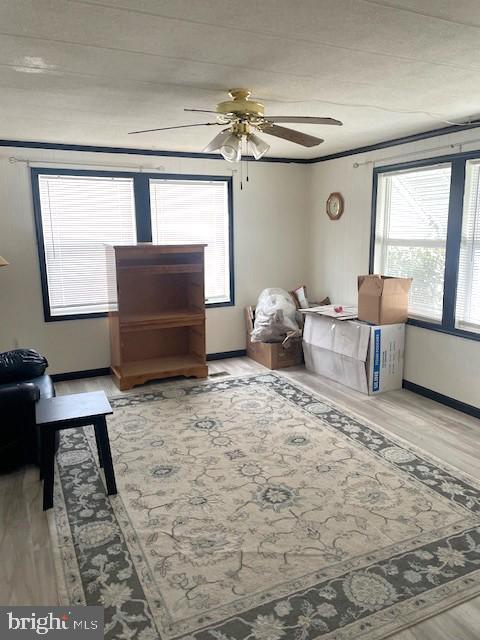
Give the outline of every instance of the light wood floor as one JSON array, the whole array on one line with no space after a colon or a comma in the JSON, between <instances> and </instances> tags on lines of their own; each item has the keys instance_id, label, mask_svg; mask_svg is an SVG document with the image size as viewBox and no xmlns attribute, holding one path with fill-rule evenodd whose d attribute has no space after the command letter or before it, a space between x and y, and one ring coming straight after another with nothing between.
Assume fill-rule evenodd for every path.
<instances>
[{"instance_id":1,"label":"light wood floor","mask_svg":"<svg viewBox=\"0 0 480 640\"><path fill-rule=\"evenodd\" d=\"M404 390L392 392L374 397L365 396L308 372L301 366L278 372L350 409L426 451L471 475L480 478L480 421ZM47 520L41 505L41 484L38 480L38 469L28 468L0 478L0 604L52 605L57 603L55 576ZM418 624L393 636L394 640L480 640L480 596L463 604ZM109 395L117 395L119 391L109 377L99 377L56 384L57 394L64 394L103 389ZM209 363L210 374L225 371L233 375L244 375L266 370L246 357Z\"/></svg>"}]
</instances>

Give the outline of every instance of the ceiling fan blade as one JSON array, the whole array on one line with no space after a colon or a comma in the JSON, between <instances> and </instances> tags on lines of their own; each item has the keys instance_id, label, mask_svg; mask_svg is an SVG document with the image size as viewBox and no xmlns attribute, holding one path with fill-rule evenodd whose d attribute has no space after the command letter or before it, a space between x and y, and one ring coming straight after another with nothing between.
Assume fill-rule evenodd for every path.
<instances>
[{"instance_id":1,"label":"ceiling fan blade","mask_svg":"<svg viewBox=\"0 0 480 640\"><path fill-rule=\"evenodd\" d=\"M184 108L184 111L189 112L193 112L210 113L214 113L218 115L218 112L214 110L208 110L189 108Z\"/></svg>"},{"instance_id":2,"label":"ceiling fan blade","mask_svg":"<svg viewBox=\"0 0 480 640\"><path fill-rule=\"evenodd\" d=\"M274 116L265 116L265 119L272 122L291 123L317 124L324 125L334 125L341 126L344 124L340 121L332 118L327 117L323 117L281 116L276 117Z\"/></svg>"},{"instance_id":3,"label":"ceiling fan blade","mask_svg":"<svg viewBox=\"0 0 480 640\"><path fill-rule=\"evenodd\" d=\"M128 135L150 132L162 131L167 130L178 129L192 127L206 126L219 125L219 123L215 122L211 122L207 123L202 123L182 125L177 126L167 127L152 129L142 130L129 132ZM225 125L220 125L223 126Z\"/></svg>"},{"instance_id":4,"label":"ceiling fan blade","mask_svg":"<svg viewBox=\"0 0 480 640\"><path fill-rule=\"evenodd\" d=\"M312 147L321 144L325 140L296 130L275 125L261 127L262 134L263 133L287 140L306 147Z\"/></svg>"}]
</instances>

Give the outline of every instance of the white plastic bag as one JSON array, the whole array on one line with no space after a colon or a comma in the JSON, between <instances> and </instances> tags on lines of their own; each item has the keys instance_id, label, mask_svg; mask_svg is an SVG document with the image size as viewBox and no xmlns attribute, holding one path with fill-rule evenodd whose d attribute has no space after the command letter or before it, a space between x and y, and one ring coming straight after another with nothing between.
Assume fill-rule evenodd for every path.
<instances>
[{"instance_id":1,"label":"white plastic bag","mask_svg":"<svg viewBox=\"0 0 480 640\"><path fill-rule=\"evenodd\" d=\"M296 306L290 294L286 291L280 288L270 288L262 291L258 299L255 311L254 327L251 337L251 342L283 342L287 336L299 336L301 333L297 319L297 311Z\"/></svg>"}]
</instances>

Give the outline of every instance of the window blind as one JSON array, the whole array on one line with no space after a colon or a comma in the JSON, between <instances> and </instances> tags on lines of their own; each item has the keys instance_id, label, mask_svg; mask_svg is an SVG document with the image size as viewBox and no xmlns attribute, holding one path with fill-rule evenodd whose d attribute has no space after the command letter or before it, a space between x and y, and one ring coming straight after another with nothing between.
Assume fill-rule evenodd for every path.
<instances>
[{"instance_id":1,"label":"window blind","mask_svg":"<svg viewBox=\"0 0 480 640\"><path fill-rule=\"evenodd\" d=\"M466 168L466 176L460 252L457 289L456 314L456 327L464 330L480 332L480 160L467 161Z\"/></svg>"},{"instance_id":2,"label":"window blind","mask_svg":"<svg viewBox=\"0 0 480 640\"><path fill-rule=\"evenodd\" d=\"M451 164L444 164L402 171L380 174L378 185L375 249L375 271L386 275L413 278L409 302L409 315L436 321L442 321L446 243L450 190Z\"/></svg>"},{"instance_id":3,"label":"window blind","mask_svg":"<svg viewBox=\"0 0 480 640\"><path fill-rule=\"evenodd\" d=\"M38 176L41 217L43 231L50 314L56 316L104 312L112 308L112 302L108 296L106 269L105 243L131 244L136 242L135 210L133 183L131 178L55 175L46 174Z\"/></svg>"},{"instance_id":4,"label":"window blind","mask_svg":"<svg viewBox=\"0 0 480 640\"><path fill-rule=\"evenodd\" d=\"M152 241L157 244L188 244L203 243L207 244L205 252L205 294L208 303L225 302L230 301L229 238L228 184L224 181L184 180L172 180L150 179L151 218L152 224Z\"/></svg>"}]
</instances>

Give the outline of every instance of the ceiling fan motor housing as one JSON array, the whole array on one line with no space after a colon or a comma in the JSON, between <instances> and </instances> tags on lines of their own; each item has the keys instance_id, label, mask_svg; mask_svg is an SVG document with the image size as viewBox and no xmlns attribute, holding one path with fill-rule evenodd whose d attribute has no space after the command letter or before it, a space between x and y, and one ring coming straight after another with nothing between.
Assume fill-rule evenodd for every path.
<instances>
[{"instance_id":1,"label":"ceiling fan motor housing","mask_svg":"<svg viewBox=\"0 0 480 640\"><path fill-rule=\"evenodd\" d=\"M221 102L217 105L216 110L219 114L234 114L240 117L245 116L253 116L261 118L264 114L264 104L249 99L251 92L246 89L232 89L228 91L232 99L232 100Z\"/></svg>"}]
</instances>

